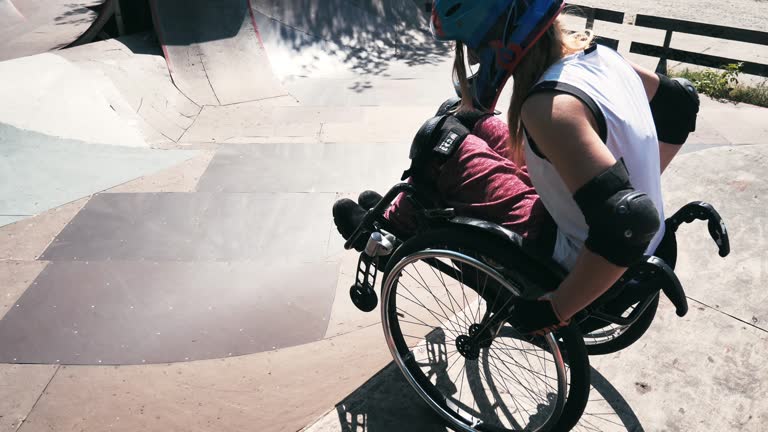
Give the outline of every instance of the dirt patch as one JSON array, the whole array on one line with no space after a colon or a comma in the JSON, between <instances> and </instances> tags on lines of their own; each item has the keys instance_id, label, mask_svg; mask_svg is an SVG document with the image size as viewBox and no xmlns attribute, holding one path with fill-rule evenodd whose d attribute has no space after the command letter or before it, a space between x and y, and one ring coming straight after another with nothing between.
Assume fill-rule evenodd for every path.
<instances>
[{"instance_id":1,"label":"dirt patch","mask_svg":"<svg viewBox=\"0 0 768 432\"><path fill-rule=\"evenodd\" d=\"M636 390L641 394L645 394L651 391L652 387L647 383L643 382L636 382L635 385Z\"/></svg>"}]
</instances>

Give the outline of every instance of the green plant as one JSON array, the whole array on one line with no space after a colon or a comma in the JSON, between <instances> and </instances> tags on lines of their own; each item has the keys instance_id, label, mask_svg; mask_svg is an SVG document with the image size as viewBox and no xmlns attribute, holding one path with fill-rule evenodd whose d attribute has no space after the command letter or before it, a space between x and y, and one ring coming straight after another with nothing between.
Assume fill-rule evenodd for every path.
<instances>
[{"instance_id":1,"label":"green plant","mask_svg":"<svg viewBox=\"0 0 768 432\"><path fill-rule=\"evenodd\" d=\"M753 85L744 85L740 83L739 77L741 73L743 63L724 65L721 70L695 70L685 69L679 72L672 72L670 76L686 78L691 81L699 92L718 100L727 100L735 102L741 102L763 107L768 107L768 81Z\"/></svg>"},{"instance_id":2,"label":"green plant","mask_svg":"<svg viewBox=\"0 0 768 432\"><path fill-rule=\"evenodd\" d=\"M754 86L746 87L748 86L738 86L730 95L729 99L737 102L741 102L763 107L768 107L768 80Z\"/></svg>"},{"instance_id":3,"label":"green plant","mask_svg":"<svg viewBox=\"0 0 768 432\"><path fill-rule=\"evenodd\" d=\"M716 99L728 99L729 96L739 83L739 76L744 63L733 64L725 65L722 71L708 69L694 74L692 81L699 92L706 94Z\"/></svg>"}]
</instances>

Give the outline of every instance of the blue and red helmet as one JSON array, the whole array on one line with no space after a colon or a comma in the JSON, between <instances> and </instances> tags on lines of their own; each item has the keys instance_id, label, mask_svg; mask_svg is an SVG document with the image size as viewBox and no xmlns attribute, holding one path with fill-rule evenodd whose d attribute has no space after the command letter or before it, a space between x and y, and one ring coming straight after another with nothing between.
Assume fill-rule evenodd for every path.
<instances>
[{"instance_id":1,"label":"blue and red helmet","mask_svg":"<svg viewBox=\"0 0 768 432\"><path fill-rule=\"evenodd\" d=\"M474 88L476 105L482 109L493 110L499 95L505 84L527 52L551 26L566 4L563 0L435 0L432 5L431 29L435 39L460 41L473 50L479 61L479 70L471 79ZM490 31L502 17L506 17L503 35L491 35Z\"/></svg>"}]
</instances>

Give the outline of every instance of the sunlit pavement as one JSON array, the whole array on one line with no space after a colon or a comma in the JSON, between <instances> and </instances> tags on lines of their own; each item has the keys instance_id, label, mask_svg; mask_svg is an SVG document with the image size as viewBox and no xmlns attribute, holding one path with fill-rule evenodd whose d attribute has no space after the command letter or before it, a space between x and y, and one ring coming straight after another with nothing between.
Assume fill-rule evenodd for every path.
<instances>
[{"instance_id":1,"label":"sunlit pavement","mask_svg":"<svg viewBox=\"0 0 768 432\"><path fill-rule=\"evenodd\" d=\"M2 99L15 101L0 108L0 317L0 430L138 430L391 431L446 430L394 368L383 337L378 310L368 314L357 311L347 297L357 257L343 250L329 213L338 196L354 196L363 189L386 189L401 177L412 134L450 93L450 49L435 45L425 31L424 17L410 0L350 5L341 0L317 9L311 0L256 1L223 9L185 1L185 13L219 17L218 25L199 26L197 34L179 25L174 1L159 8L161 48L152 36L138 35L0 63ZM665 300L649 333L635 345L614 355L593 359L593 391L580 430L757 430L768 421L765 375L768 264L765 202L768 123L767 110L704 99L697 132L663 177L668 210L697 199L713 203L729 226L733 254L721 260L702 223L681 229L678 273L690 297L691 313L680 320Z\"/></svg>"}]
</instances>

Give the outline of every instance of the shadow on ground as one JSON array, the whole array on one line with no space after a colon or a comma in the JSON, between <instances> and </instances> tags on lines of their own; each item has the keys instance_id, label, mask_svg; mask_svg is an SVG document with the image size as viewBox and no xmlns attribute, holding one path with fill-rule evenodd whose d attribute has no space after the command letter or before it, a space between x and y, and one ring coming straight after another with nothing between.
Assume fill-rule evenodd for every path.
<instances>
[{"instance_id":1,"label":"shadow on ground","mask_svg":"<svg viewBox=\"0 0 768 432\"><path fill-rule=\"evenodd\" d=\"M445 432L450 430L445 424L417 394L406 381L394 363L392 363L336 406L335 415L330 413L314 425L308 428L305 432ZM628 432L641 432L645 430L630 406L613 385L596 370L591 369L592 385L588 406L579 424L573 431Z\"/></svg>"},{"instance_id":2,"label":"shadow on ground","mask_svg":"<svg viewBox=\"0 0 768 432\"><path fill-rule=\"evenodd\" d=\"M450 52L452 45L435 41L429 32L426 14L411 0L397 0L386 6L383 2L365 2L350 0L281 0L278 11L258 7L270 1L254 0L256 9L289 26L282 30L282 39L292 45L297 51L320 40L348 49L344 50L344 61L359 73L374 76L384 74L392 61L402 61L411 66L440 63ZM307 39L306 34L313 35Z\"/></svg>"}]
</instances>

